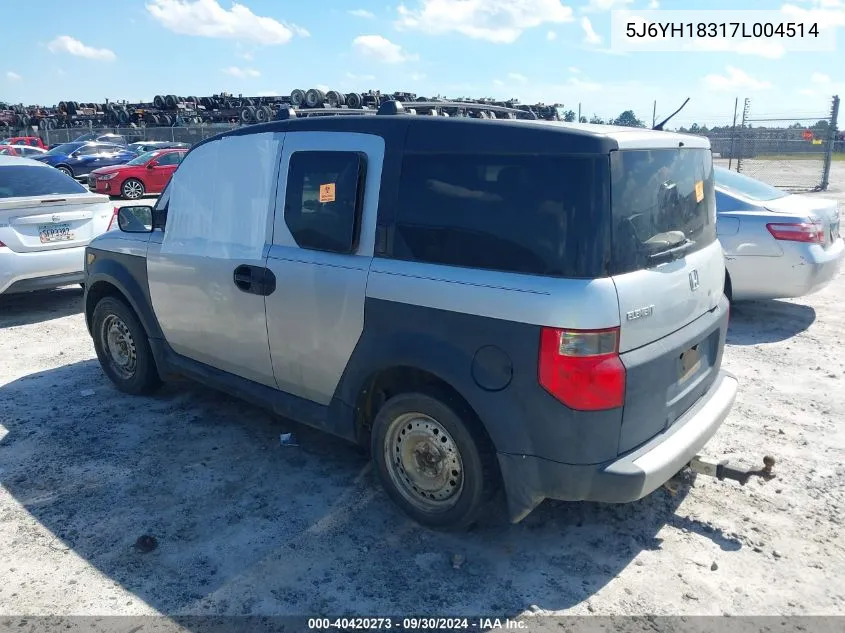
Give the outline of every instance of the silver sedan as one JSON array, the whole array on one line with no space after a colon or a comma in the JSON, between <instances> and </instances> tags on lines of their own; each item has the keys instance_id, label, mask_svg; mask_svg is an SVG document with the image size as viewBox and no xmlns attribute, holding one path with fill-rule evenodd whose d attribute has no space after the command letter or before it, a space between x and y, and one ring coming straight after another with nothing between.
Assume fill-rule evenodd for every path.
<instances>
[{"instance_id":1,"label":"silver sedan","mask_svg":"<svg viewBox=\"0 0 845 633\"><path fill-rule=\"evenodd\" d=\"M822 289L836 276L845 255L845 245L839 233L840 223L837 201L810 195L789 194L764 183L733 171L717 167L715 171L717 218L717 234L724 251L726 262L725 294L733 300L787 298L804 296Z\"/></svg>"}]
</instances>

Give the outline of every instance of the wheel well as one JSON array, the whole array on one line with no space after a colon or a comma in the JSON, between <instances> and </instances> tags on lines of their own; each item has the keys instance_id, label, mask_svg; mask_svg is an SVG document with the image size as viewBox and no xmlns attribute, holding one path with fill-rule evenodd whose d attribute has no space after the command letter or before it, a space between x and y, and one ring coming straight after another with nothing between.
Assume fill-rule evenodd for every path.
<instances>
[{"instance_id":1,"label":"wheel well","mask_svg":"<svg viewBox=\"0 0 845 633\"><path fill-rule=\"evenodd\" d=\"M725 274L724 293L727 297L729 301L732 301L732 285L729 273L726 270Z\"/></svg>"},{"instance_id":2,"label":"wheel well","mask_svg":"<svg viewBox=\"0 0 845 633\"><path fill-rule=\"evenodd\" d=\"M493 443L476 412L464 397L450 384L433 373L410 366L395 366L375 373L366 381L356 400L355 415L356 428L355 433L358 442L368 448L370 432L374 419L383 405L393 396L414 391L434 392L462 415L477 437L487 444L486 448L493 450Z\"/></svg>"},{"instance_id":3,"label":"wheel well","mask_svg":"<svg viewBox=\"0 0 845 633\"><path fill-rule=\"evenodd\" d=\"M131 309L133 308L124 295L117 287L110 283L105 281L98 281L87 289L85 309L85 316L89 332L91 329L91 319L94 310L99 302L104 298L110 296L114 297L122 301Z\"/></svg>"}]
</instances>

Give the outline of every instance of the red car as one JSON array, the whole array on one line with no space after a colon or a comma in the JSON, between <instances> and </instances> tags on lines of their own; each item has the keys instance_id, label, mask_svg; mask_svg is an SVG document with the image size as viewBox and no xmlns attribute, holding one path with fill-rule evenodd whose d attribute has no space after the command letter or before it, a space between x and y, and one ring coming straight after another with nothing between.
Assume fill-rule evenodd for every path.
<instances>
[{"instance_id":1,"label":"red car","mask_svg":"<svg viewBox=\"0 0 845 633\"><path fill-rule=\"evenodd\" d=\"M46 145L41 138L33 136L21 136L19 137L12 137L0 140L0 144L13 145L24 145L36 147L47 150Z\"/></svg>"},{"instance_id":2,"label":"red car","mask_svg":"<svg viewBox=\"0 0 845 633\"><path fill-rule=\"evenodd\" d=\"M187 153L188 149L164 149L147 152L125 164L105 167L93 170L88 177L89 189L106 195L117 196L132 200L138 199L147 194L156 194L161 193L179 164Z\"/></svg>"}]
</instances>

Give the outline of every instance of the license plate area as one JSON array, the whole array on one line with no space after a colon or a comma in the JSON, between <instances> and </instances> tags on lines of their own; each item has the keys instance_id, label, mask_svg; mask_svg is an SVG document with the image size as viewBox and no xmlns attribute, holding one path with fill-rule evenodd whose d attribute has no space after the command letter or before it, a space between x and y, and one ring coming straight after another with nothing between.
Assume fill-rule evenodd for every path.
<instances>
[{"instance_id":1,"label":"license plate area","mask_svg":"<svg viewBox=\"0 0 845 633\"><path fill-rule=\"evenodd\" d=\"M679 357L679 383L683 384L692 377L697 374L702 364L701 344L699 343L685 350Z\"/></svg>"},{"instance_id":2,"label":"license plate area","mask_svg":"<svg viewBox=\"0 0 845 633\"><path fill-rule=\"evenodd\" d=\"M74 234L71 230L71 226L68 221L63 223L57 223L43 224L38 226L39 238L41 243L48 243L70 241L74 240Z\"/></svg>"}]
</instances>

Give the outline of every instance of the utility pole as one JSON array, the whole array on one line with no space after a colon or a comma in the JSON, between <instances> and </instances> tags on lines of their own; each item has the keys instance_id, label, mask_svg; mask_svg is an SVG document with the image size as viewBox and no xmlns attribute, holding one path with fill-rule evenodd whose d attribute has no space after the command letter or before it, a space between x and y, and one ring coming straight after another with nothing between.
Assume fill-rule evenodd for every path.
<instances>
[{"instance_id":1,"label":"utility pole","mask_svg":"<svg viewBox=\"0 0 845 633\"><path fill-rule=\"evenodd\" d=\"M580 123L581 121L581 104L579 101L578 106L578 121L576 122Z\"/></svg>"},{"instance_id":2,"label":"utility pole","mask_svg":"<svg viewBox=\"0 0 845 633\"><path fill-rule=\"evenodd\" d=\"M656 100L654 100L653 109L653 118L652 127L653 129L656 124Z\"/></svg>"}]
</instances>

